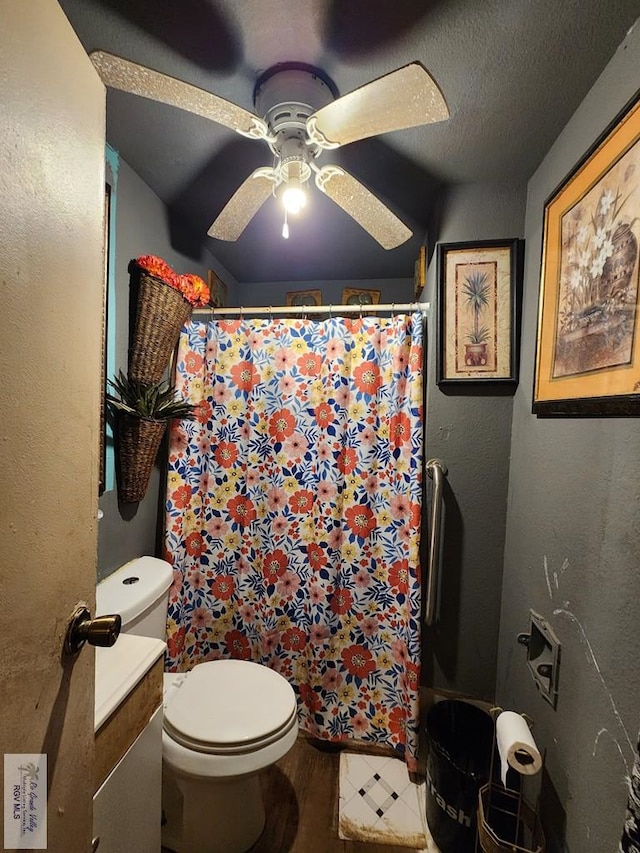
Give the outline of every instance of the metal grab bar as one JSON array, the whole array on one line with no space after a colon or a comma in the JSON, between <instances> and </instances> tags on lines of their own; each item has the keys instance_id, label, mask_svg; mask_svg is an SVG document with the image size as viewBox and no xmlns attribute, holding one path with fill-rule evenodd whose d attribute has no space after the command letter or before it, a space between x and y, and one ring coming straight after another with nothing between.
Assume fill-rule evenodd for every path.
<instances>
[{"instance_id":1,"label":"metal grab bar","mask_svg":"<svg viewBox=\"0 0 640 853\"><path fill-rule=\"evenodd\" d=\"M441 531L443 492L444 477L447 472L446 466L440 459L434 458L426 462L426 472L434 481L431 506L431 521L430 525L427 570L425 621L426 626L431 626L435 620L437 587L439 568L441 544Z\"/></svg>"}]
</instances>

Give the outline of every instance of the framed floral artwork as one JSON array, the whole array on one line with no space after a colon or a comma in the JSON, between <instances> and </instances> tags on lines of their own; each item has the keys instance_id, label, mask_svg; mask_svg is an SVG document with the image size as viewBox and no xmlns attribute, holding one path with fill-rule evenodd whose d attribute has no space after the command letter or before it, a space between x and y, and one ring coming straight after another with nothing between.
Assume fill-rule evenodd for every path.
<instances>
[{"instance_id":1,"label":"framed floral artwork","mask_svg":"<svg viewBox=\"0 0 640 853\"><path fill-rule=\"evenodd\" d=\"M640 99L636 97L620 114L545 204L535 375L532 408L537 415L609 415L640 414L640 317L639 294L640 195Z\"/></svg>"},{"instance_id":2,"label":"framed floral artwork","mask_svg":"<svg viewBox=\"0 0 640 853\"><path fill-rule=\"evenodd\" d=\"M377 290L362 288L343 288L342 295L342 305L371 305L380 303L381 291Z\"/></svg>"},{"instance_id":3,"label":"framed floral artwork","mask_svg":"<svg viewBox=\"0 0 640 853\"><path fill-rule=\"evenodd\" d=\"M506 383L517 384L518 356L517 325L519 293L521 289L523 241L516 238L508 239L438 245L437 263L438 287L438 324L437 385L452 385L475 383Z\"/></svg>"},{"instance_id":4,"label":"framed floral artwork","mask_svg":"<svg viewBox=\"0 0 640 853\"><path fill-rule=\"evenodd\" d=\"M321 290L317 289L306 290L287 292L286 297L286 305L294 307L303 306L318 306L322 305L322 295Z\"/></svg>"}]
</instances>

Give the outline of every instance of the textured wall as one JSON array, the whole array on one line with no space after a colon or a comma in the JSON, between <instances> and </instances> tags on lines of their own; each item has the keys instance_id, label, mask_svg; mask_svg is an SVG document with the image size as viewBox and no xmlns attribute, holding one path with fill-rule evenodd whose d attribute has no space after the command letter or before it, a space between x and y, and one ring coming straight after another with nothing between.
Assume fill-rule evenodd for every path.
<instances>
[{"instance_id":1,"label":"textured wall","mask_svg":"<svg viewBox=\"0 0 640 853\"><path fill-rule=\"evenodd\" d=\"M531 412L543 207L546 199L640 85L640 28L636 25L610 62L529 183L526 225L527 255L525 281L521 383L515 398L498 668L497 697L499 704L530 715L535 720L535 737L546 752L548 779L543 800L550 851L567 849L576 853L601 853L618 849L626 798L625 779L633 758L632 746L640 723L640 497L640 425L637 418L537 419ZM537 693L525 665L525 652L515 642L516 634L527 629L530 607L549 620L562 644L559 699L555 712Z\"/></svg>"},{"instance_id":2,"label":"textured wall","mask_svg":"<svg viewBox=\"0 0 640 853\"><path fill-rule=\"evenodd\" d=\"M440 457L448 467L445 496L444 550L439 624L425 631L423 647L423 683L483 698L494 698L499 615L507 492L513 389L502 394L482 386L442 391L435 385L436 322L437 314L436 279L436 253L428 266L427 297L433 306L429 324L430 334L427 415L427 457ZM517 186L466 185L451 189L444 203L438 236L439 243L518 237L524 234L525 189Z\"/></svg>"},{"instance_id":3,"label":"textured wall","mask_svg":"<svg viewBox=\"0 0 640 853\"><path fill-rule=\"evenodd\" d=\"M128 268L130 260L144 254L155 254L161 256L179 272L194 272L206 279L208 268L217 269L220 275L227 276L226 272L204 249L199 259L187 258L172 247L172 229L176 223L170 223L165 207L160 200L124 161L120 160L116 220L116 264L115 275L116 297L116 346L115 369L127 371L129 320L129 278ZM100 499L100 507L105 513L99 524L98 577L104 577L126 562L140 555L156 553L159 491L160 480L158 466L153 471L146 497L138 504L118 506L116 490L105 492Z\"/></svg>"}]
</instances>

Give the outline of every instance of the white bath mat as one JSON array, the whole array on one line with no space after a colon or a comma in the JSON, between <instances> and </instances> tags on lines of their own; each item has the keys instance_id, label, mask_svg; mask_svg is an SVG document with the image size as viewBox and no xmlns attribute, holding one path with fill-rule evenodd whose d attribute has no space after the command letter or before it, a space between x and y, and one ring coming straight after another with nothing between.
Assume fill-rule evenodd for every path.
<instances>
[{"instance_id":1,"label":"white bath mat","mask_svg":"<svg viewBox=\"0 0 640 853\"><path fill-rule=\"evenodd\" d=\"M399 759L343 752L340 757L339 802L339 837L344 840L354 840L364 842L402 846L429 853L439 853L431 838L426 821L426 789L424 784L416 785L410 781L406 765Z\"/></svg>"}]
</instances>

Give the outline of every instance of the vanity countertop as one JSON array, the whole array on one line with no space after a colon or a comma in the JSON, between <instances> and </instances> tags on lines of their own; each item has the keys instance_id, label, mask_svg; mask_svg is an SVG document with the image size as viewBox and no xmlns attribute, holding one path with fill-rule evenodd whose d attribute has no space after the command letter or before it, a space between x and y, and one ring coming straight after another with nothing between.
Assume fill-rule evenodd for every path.
<instances>
[{"instance_id":1,"label":"vanity countertop","mask_svg":"<svg viewBox=\"0 0 640 853\"><path fill-rule=\"evenodd\" d=\"M95 648L95 706L94 723L96 732L162 655L167 645L158 639L126 634L122 634L111 648Z\"/></svg>"}]
</instances>

